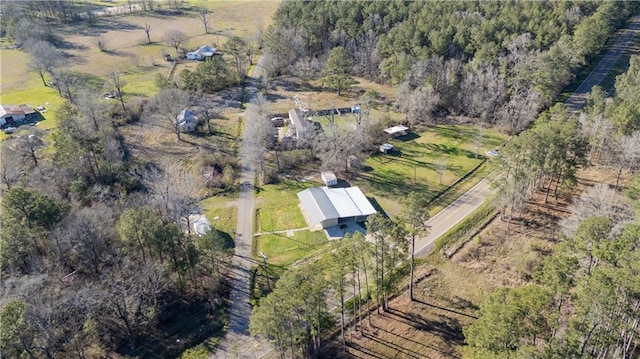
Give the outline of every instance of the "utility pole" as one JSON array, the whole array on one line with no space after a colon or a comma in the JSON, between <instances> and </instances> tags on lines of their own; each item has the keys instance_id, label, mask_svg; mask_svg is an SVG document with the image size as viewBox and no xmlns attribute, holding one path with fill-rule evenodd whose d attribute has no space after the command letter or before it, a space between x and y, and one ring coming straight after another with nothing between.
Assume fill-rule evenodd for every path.
<instances>
[{"instance_id":1,"label":"utility pole","mask_svg":"<svg viewBox=\"0 0 640 359\"><path fill-rule=\"evenodd\" d=\"M264 274L267 280L267 286L269 291L271 291L270 284L269 276L267 270L267 255L263 252L260 253L260 254L263 259L263 268Z\"/></svg>"}]
</instances>

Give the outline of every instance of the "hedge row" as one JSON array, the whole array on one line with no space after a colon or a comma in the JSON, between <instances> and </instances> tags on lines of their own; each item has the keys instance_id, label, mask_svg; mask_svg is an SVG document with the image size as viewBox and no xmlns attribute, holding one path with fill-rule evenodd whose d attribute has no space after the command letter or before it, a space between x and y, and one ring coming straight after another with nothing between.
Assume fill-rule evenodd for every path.
<instances>
[{"instance_id":1,"label":"hedge row","mask_svg":"<svg viewBox=\"0 0 640 359\"><path fill-rule=\"evenodd\" d=\"M435 245L437 250L441 250L441 252L449 257L455 253L461 246L472 238L498 214L497 210L493 207L489 201L485 201L481 206L477 208L474 212L441 236L436 240Z\"/></svg>"}]
</instances>

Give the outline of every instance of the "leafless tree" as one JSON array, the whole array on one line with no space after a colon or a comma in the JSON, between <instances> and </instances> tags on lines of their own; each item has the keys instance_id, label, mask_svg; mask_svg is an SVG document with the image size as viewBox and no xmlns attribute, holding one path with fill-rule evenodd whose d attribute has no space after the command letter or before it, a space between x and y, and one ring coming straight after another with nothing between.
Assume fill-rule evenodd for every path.
<instances>
[{"instance_id":1,"label":"leafless tree","mask_svg":"<svg viewBox=\"0 0 640 359\"><path fill-rule=\"evenodd\" d=\"M530 123L534 121L539 109L540 103L540 95L532 89L528 89L524 92L515 94L498 111L498 116L499 122L509 133L514 134L518 133L527 127Z\"/></svg>"},{"instance_id":2,"label":"leafless tree","mask_svg":"<svg viewBox=\"0 0 640 359\"><path fill-rule=\"evenodd\" d=\"M479 153L480 155L479 150L483 142L484 134L480 129L477 129L472 137L473 144L475 149L475 157L477 160Z\"/></svg>"},{"instance_id":3,"label":"leafless tree","mask_svg":"<svg viewBox=\"0 0 640 359\"><path fill-rule=\"evenodd\" d=\"M586 114L582 113L579 118L581 124L583 133L587 136L590 145L589 160L593 162L598 162L602 160L603 154L606 154L606 150L610 145L611 139L614 137L615 127L609 118L601 114L594 116L589 116Z\"/></svg>"},{"instance_id":4,"label":"leafless tree","mask_svg":"<svg viewBox=\"0 0 640 359\"><path fill-rule=\"evenodd\" d=\"M84 274L97 276L101 274L105 266L114 259L115 253L113 252L115 240L115 218L113 208L103 203L97 203L90 207L84 207L66 217L53 233L52 251L56 256L69 271L77 271Z\"/></svg>"},{"instance_id":5,"label":"leafless tree","mask_svg":"<svg viewBox=\"0 0 640 359\"><path fill-rule=\"evenodd\" d=\"M445 171L446 172L448 168L448 164L445 160L441 159L439 159L435 164L435 170L439 177L439 182L442 186L443 182L442 181Z\"/></svg>"},{"instance_id":6,"label":"leafless tree","mask_svg":"<svg viewBox=\"0 0 640 359\"><path fill-rule=\"evenodd\" d=\"M404 113L409 124L412 127L420 123L433 123L434 119L434 111L437 107L440 100L439 95L435 92L431 86L412 88L409 82L403 82L396 90L398 100L397 103L400 111Z\"/></svg>"},{"instance_id":7,"label":"leafless tree","mask_svg":"<svg viewBox=\"0 0 640 359\"><path fill-rule=\"evenodd\" d=\"M15 147L16 151L21 154L23 158L32 161L34 166L38 166L38 157L36 153L40 148L44 147L43 139L45 135L45 132L39 129L33 127L28 130L26 134L16 138Z\"/></svg>"},{"instance_id":8,"label":"leafless tree","mask_svg":"<svg viewBox=\"0 0 640 359\"><path fill-rule=\"evenodd\" d=\"M186 35L182 32L179 30L172 30L168 32L167 32L164 38L167 45L175 49L176 53L176 57L179 57L179 49L182 44L188 39Z\"/></svg>"},{"instance_id":9,"label":"leafless tree","mask_svg":"<svg viewBox=\"0 0 640 359\"><path fill-rule=\"evenodd\" d=\"M486 66L476 70L468 71L461 82L459 94L462 106L467 115L474 117L479 117L484 120L492 120L495 116L498 106L503 103L506 92L506 82L504 77L495 66Z\"/></svg>"},{"instance_id":10,"label":"leafless tree","mask_svg":"<svg viewBox=\"0 0 640 359\"><path fill-rule=\"evenodd\" d=\"M58 90L60 96L68 99L70 103L75 103L75 94L81 82L80 77L78 74L63 68L59 68L54 70L53 75L55 85Z\"/></svg>"},{"instance_id":11,"label":"leafless tree","mask_svg":"<svg viewBox=\"0 0 640 359\"><path fill-rule=\"evenodd\" d=\"M208 9L201 4L201 6L198 11L198 19L200 20L204 27L205 34L209 34L209 28L211 13Z\"/></svg>"},{"instance_id":12,"label":"leafless tree","mask_svg":"<svg viewBox=\"0 0 640 359\"><path fill-rule=\"evenodd\" d=\"M199 181L191 175L185 173L171 163L162 163L162 168L150 171L145 178L145 182L150 189L152 194L153 206L161 213L165 219L174 223L179 227L185 229L189 234L192 231L189 217L195 208L196 203L202 195L203 181Z\"/></svg>"},{"instance_id":13,"label":"leafless tree","mask_svg":"<svg viewBox=\"0 0 640 359\"><path fill-rule=\"evenodd\" d=\"M126 84L122 79L118 71L111 71L109 74L109 81L115 92L116 97L118 98L122 106L123 114L127 112L124 100L124 93L123 89Z\"/></svg>"},{"instance_id":14,"label":"leafless tree","mask_svg":"<svg viewBox=\"0 0 640 359\"><path fill-rule=\"evenodd\" d=\"M612 148L610 152L611 162L616 171L616 181L615 188L617 189L624 171L629 170L633 171L640 168L640 131L636 131L628 136L623 136L613 139L611 146Z\"/></svg>"},{"instance_id":15,"label":"leafless tree","mask_svg":"<svg viewBox=\"0 0 640 359\"><path fill-rule=\"evenodd\" d=\"M100 97L100 94L94 91L87 89L83 89L79 91L77 98L78 105L77 107L83 117L93 124L95 131L98 131L102 126L102 122L105 121L106 113L106 105Z\"/></svg>"},{"instance_id":16,"label":"leafless tree","mask_svg":"<svg viewBox=\"0 0 640 359\"><path fill-rule=\"evenodd\" d=\"M162 89L150 102L149 108L147 109L149 113L161 118L166 125L176 134L178 141L181 141L181 130L177 118L181 111L187 108L190 102L190 96L188 92L177 88L168 88L166 89Z\"/></svg>"},{"instance_id":17,"label":"leafless tree","mask_svg":"<svg viewBox=\"0 0 640 359\"><path fill-rule=\"evenodd\" d=\"M14 149L9 146L10 141L3 141L0 150L0 179L5 186L7 190L10 190L13 185L21 178L24 172L22 157Z\"/></svg>"},{"instance_id":18,"label":"leafless tree","mask_svg":"<svg viewBox=\"0 0 640 359\"><path fill-rule=\"evenodd\" d=\"M568 217L560 221L560 226L564 234L571 238L573 238L580 224L586 219L592 217L597 217L610 218L617 224L622 224L634 218L634 213L628 200L617 191L604 184L597 184L588 189L570 205L569 209L572 214Z\"/></svg>"},{"instance_id":19,"label":"leafless tree","mask_svg":"<svg viewBox=\"0 0 640 359\"><path fill-rule=\"evenodd\" d=\"M28 64L28 68L38 73L44 85L47 86L45 78L46 73L52 74L54 68L58 66L63 61L62 53L47 41L39 40L27 42L24 46L25 50L30 54L30 60Z\"/></svg>"},{"instance_id":20,"label":"leafless tree","mask_svg":"<svg viewBox=\"0 0 640 359\"><path fill-rule=\"evenodd\" d=\"M269 113L267 100L262 94L258 94L252 103L248 104L245 114L245 137L243 141L242 158L249 161L249 165L256 169L257 172L261 174L264 181L267 173L266 162L266 155L274 140L275 140L274 133L275 128L265 116Z\"/></svg>"},{"instance_id":21,"label":"leafless tree","mask_svg":"<svg viewBox=\"0 0 640 359\"><path fill-rule=\"evenodd\" d=\"M144 31L146 35L147 39L147 44L151 44L150 35L150 34L152 30L152 26L147 23L145 23L144 27ZM151 0L150 3L152 2Z\"/></svg>"}]
</instances>

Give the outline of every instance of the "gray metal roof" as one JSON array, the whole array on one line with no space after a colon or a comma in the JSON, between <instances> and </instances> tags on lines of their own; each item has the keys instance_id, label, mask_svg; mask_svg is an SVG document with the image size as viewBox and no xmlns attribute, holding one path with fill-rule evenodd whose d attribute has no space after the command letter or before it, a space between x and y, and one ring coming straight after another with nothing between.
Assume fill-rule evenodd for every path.
<instances>
[{"instance_id":1,"label":"gray metal roof","mask_svg":"<svg viewBox=\"0 0 640 359\"><path fill-rule=\"evenodd\" d=\"M311 224L316 224L328 219L353 217L374 214L376 211L358 187L341 188L315 187L299 192L297 195Z\"/></svg>"}]
</instances>

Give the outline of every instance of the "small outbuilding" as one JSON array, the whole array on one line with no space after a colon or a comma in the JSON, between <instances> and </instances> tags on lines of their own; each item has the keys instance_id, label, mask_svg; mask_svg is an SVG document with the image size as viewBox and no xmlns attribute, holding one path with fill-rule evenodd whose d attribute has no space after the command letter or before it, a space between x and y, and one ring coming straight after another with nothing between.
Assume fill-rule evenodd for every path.
<instances>
[{"instance_id":1,"label":"small outbuilding","mask_svg":"<svg viewBox=\"0 0 640 359\"><path fill-rule=\"evenodd\" d=\"M397 137L406 135L408 133L408 129L406 126L402 125L398 125L388 128L387 128L383 131L387 134L393 137Z\"/></svg>"},{"instance_id":2,"label":"small outbuilding","mask_svg":"<svg viewBox=\"0 0 640 359\"><path fill-rule=\"evenodd\" d=\"M394 146L388 143L383 143L385 144L380 145L379 149L381 150L379 151L386 154L393 150Z\"/></svg>"},{"instance_id":3,"label":"small outbuilding","mask_svg":"<svg viewBox=\"0 0 640 359\"><path fill-rule=\"evenodd\" d=\"M332 186L337 185L337 178L335 174L333 172L329 171L324 171L322 172L321 173L321 178L325 185L328 186Z\"/></svg>"},{"instance_id":4,"label":"small outbuilding","mask_svg":"<svg viewBox=\"0 0 640 359\"><path fill-rule=\"evenodd\" d=\"M176 123L180 132L194 132L198 124L198 120L195 114L189 110L185 109L180 112L176 118Z\"/></svg>"},{"instance_id":5,"label":"small outbuilding","mask_svg":"<svg viewBox=\"0 0 640 359\"><path fill-rule=\"evenodd\" d=\"M38 112L34 110L31 106L25 104L21 105L0 105L0 128L11 127L16 127L21 125L28 121L35 121L40 116Z\"/></svg>"}]
</instances>

